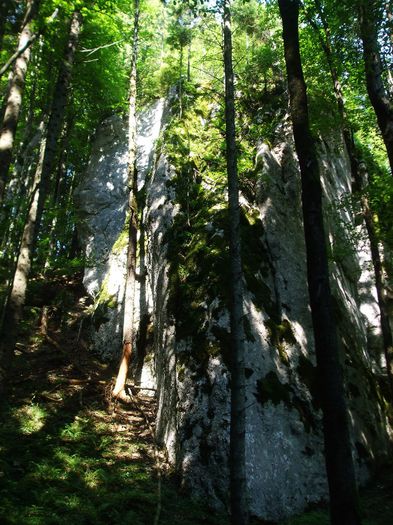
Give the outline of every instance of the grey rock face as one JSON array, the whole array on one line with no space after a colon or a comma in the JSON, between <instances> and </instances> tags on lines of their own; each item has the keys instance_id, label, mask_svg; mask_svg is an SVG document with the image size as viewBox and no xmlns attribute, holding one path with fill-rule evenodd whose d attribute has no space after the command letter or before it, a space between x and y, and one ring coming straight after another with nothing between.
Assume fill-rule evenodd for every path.
<instances>
[{"instance_id":1,"label":"grey rock face","mask_svg":"<svg viewBox=\"0 0 393 525\"><path fill-rule=\"evenodd\" d=\"M96 316L99 325L94 335L94 347L96 352L106 359L115 357L121 350L123 305L127 248L127 237L124 229L127 201L127 123L117 116L112 116L103 122L97 131L89 164L84 179L77 189L75 196L79 218L79 231L81 242L84 247L88 262L84 277L84 284L89 294L96 299L97 305L103 312ZM137 146L138 150L137 161L139 188L143 186L152 166L154 158L154 146L161 129L164 106L164 100L159 100L139 114L138 125ZM151 383L151 378L147 379L150 374L145 369L147 383ZM140 318L136 315L136 325Z\"/></svg>"},{"instance_id":2,"label":"grey rock face","mask_svg":"<svg viewBox=\"0 0 393 525\"><path fill-rule=\"evenodd\" d=\"M247 479L252 513L264 519L277 520L300 511L308 504L326 498L327 488L323 454L322 419L315 390L315 357L306 278L306 261L301 211L299 170L290 133L283 133L283 141L272 148L262 143L256 154L258 180L254 199L241 196L243 212L261 223L254 238L252 276L245 274L247 409ZM225 507L228 497L228 453L230 412L229 373L223 356L228 349L229 316L224 304L218 297L207 297L196 305L185 305L198 310L206 344L211 352L200 359L195 334L184 337L178 327L182 313L173 309L170 303L177 291L173 280L173 254L168 243L180 209L173 184L176 174L163 154L154 151L154 144L162 126L164 105L161 100L140 115L139 141L139 188L145 189L146 201L141 228L140 274L146 278L141 278L136 299L136 324L147 315L153 325L152 350L142 371L142 385L158 387L157 434L169 453L170 459L181 474L183 485L216 507ZM380 361L368 348L370 330L377 333L377 307L369 265L370 257L367 242L360 234L349 238L343 225L351 225L354 232L363 233L345 202L350 190L349 163L340 141L335 137L318 145L325 198L326 228L332 254L331 261L332 284L348 392L351 428L359 480L367 478L366 462L387 451L390 432L381 406L373 373L380 371ZM120 350L125 257L125 248L120 241L125 216L126 136L122 122L114 116L98 132L86 178L78 192L82 221L81 230L87 254L95 262L86 270L85 285L91 294L116 299L106 313L107 318L95 334L95 347L104 357ZM211 237L223 238L223 230L215 224L213 215L204 227Z\"/></svg>"}]
</instances>

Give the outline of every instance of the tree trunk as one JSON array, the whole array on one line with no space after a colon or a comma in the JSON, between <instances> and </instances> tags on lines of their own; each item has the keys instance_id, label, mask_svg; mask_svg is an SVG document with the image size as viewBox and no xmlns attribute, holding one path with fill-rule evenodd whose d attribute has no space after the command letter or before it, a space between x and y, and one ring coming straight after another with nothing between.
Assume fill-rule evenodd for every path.
<instances>
[{"instance_id":1,"label":"tree trunk","mask_svg":"<svg viewBox=\"0 0 393 525\"><path fill-rule=\"evenodd\" d=\"M226 152L228 188L229 229L230 233L230 292L231 296L230 313L232 360L231 365L231 419L230 442L230 490L231 524L236 525L246 525L248 520L245 451L245 378L243 310L243 281L241 257L240 220L239 190L238 185L234 90L234 77L232 59L232 42L230 2L226 0L223 7L223 37L224 43L223 54L225 78L225 112L226 134Z\"/></svg>"},{"instance_id":2,"label":"tree trunk","mask_svg":"<svg viewBox=\"0 0 393 525\"><path fill-rule=\"evenodd\" d=\"M383 348L386 364L386 369L390 395L390 400L393 401L393 343L392 332L390 326L388 309L385 297L385 293L383 267L379 249L379 245L374 226L373 215L372 211L369 206L367 198L363 194L362 199L362 204L363 214L370 244L377 296L380 313L380 321L382 336Z\"/></svg>"},{"instance_id":3,"label":"tree trunk","mask_svg":"<svg viewBox=\"0 0 393 525\"><path fill-rule=\"evenodd\" d=\"M47 131L47 138L42 170L41 185L37 214L36 233L39 228L43 213L50 180L55 163L58 150L58 145L63 127L65 114L75 55L82 25L82 17L79 11L75 11L72 15L69 30L69 34L58 76L54 92Z\"/></svg>"},{"instance_id":4,"label":"tree trunk","mask_svg":"<svg viewBox=\"0 0 393 525\"><path fill-rule=\"evenodd\" d=\"M56 153L56 146L62 127L67 97L67 92L71 77L72 66L81 25L81 15L76 11L72 17L69 36L64 58L59 74L47 128L46 139L42 143L39 161L34 180L30 206L21 241L13 283L5 316L5 327L13 326L9 334L7 347L11 350L17 333L17 328L22 317L26 294L27 284L31 266L32 254L43 209L48 183Z\"/></svg>"},{"instance_id":5,"label":"tree trunk","mask_svg":"<svg viewBox=\"0 0 393 525\"><path fill-rule=\"evenodd\" d=\"M190 38L190 41L188 45L187 60L187 82L190 82L191 80L191 50L192 42Z\"/></svg>"},{"instance_id":6,"label":"tree trunk","mask_svg":"<svg viewBox=\"0 0 393 525\"><path fill-rule=\"evenodd\" d=\"M31 267L31 258L37 214L44 155L45 153L45 139L43 139L41 144L39 160L36 168L27 216L22 236L10 293L6 308L2 330L3 336L3 356L5 368L7 368L12 358L14 345L15 345L18 327L23 315L28 278Z\"/></svg>"},{"instance_id":7,"label":"tree trunk","mask_svg":"<svg viewBox=\"0 0 393 525\"><path fill-rule=\"evenodd\" d=\"M361 194L361 199L362 213L370 244L377 296L380 313L380 322L382 335L383 349L385 357L387 369L387 373L391 399L393 399L393 344L392 333L390 328L389 319L385 297L382 259L380 253L378 239L375 231L373 219L373 213L370 207L367 197L363 194L363 177L359 169L359 162L355 144L353 138L353 133L346 114L344 98L337 70L334 64L334 58L330 38L330 33L328 25L323 13L319 0L315 0L319 16L323 25L325 36L325 40L321 39L321 43L330 71L339 114L343 128L343 136L350 161L352 179L355 187ZM310 23L318 30L316 25L310 18Z\"/></svg>"},{"instance_id":8,"label":"tree trunk","mask_svg":"<svg viewBox=\"0 0 393 525\"><path fill-rule=\"evenodd\" d=\"M48 235L50 240L48 250L45 258L44 271L47 272L50 267L52 256L56 253L57 235L57 228L59 216L61 210L69 210L69 205L65 185L67 165L66 161L69 144L70 128L69 123L66 123L63 129L62 136L60 143L60 152L57 164L56 175L53 194L50 198L50 208L53 214L53 218L50 225L49 224Z\"/></svg>"},{"instance_id":9,"label":"tree trunk","mask_svg":"<svg viewBox=\"0 0 393 525\"><path fill-rule=\"evenodd\" d=\"M3 120L0 131L0 204L3 200L9 169L12 159L12 153L16 131L22 106L22 100L27 69L31 54L30 46L19 56L15 63L13 71L8 87L8 92L6 98L5 110ZM39 0L28 0L27 7L18 44L18 49L23 48L32 35L32 22L36 15L38 8Z\"/></svg>"},{"instance_id":10,"label":"tree trunk","mask_svg":"<svg viewBox=\"0 0 393 525\"><path fill-rule=\"evenodd\" d=\"M137 64L139 29L139 0L134 0L134 17L133 40L132 57L130 77L129 100L129 122L128 171L127 180L129 196L128 201L128 212L126 220L128 228L127 270L126 277L124 303L123 340L123 349L118 372L114 388L112 393L114 397L125 401L128 399L125 389L125 385L128 373L132 352L132 346L134 338L134 305L135 289L136 267L136 256L138 221L137 198L136 141L137 124L136 113L137 89Z\"/></svg>"},{"instance_id":11,"label":"tree trunk","mask_svg":"<svg viewBox=\"0 0 393 525\"><path fill-rule=\"evenodd\" d=\"M393 175L393 107L385 88L382 77L383 69L379 48L377 25L377 10L380 4L374 0L359 0L360 35L363 43L363 53L365 68L367 90L369 95L370 101L375 111L378 123L386 148L392 173Z\"/></svg>"},{"instance_id":12,"label":"tree trunk","mask_svg":"<svg viewBox=\"0 0 393 525\"><path fill-rule=\"evenodd\" d=\"M183 59L184 49L183 45L180 45L179 70L179 117L182 118L183 110L183 79L182 75L183 65Z\"/></svg>"},{"instance_id":13,"label":"tree trunk","mask_svg":"<svg viewBox=\"0 0 393 525\"><path fill-rule=\"evenodd\" d=\"M358 525L360 521L357 499L357 493L348 424L348 418L340 359L337 332L332 309L327 254L322 209L322 190L315 144L310 132L306 89L300 57L298 25L298 3L290 0L278 0L283 26L283 37L294 138L301 171L303 221L304 222L307 264L307 276L316 352L318 375L323 414L326 467L329 487L331 520L333 525Z\"/></svg>"}]
</instances>

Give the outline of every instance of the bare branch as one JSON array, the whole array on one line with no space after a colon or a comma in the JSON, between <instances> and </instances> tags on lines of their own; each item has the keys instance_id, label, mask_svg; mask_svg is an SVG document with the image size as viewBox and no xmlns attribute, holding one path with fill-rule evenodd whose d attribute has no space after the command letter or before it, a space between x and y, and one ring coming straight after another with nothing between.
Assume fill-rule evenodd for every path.
<instances>
[{"instance_id":1,"label":"bare branch","mask_svg":"<svg viewBox=\"0 0 393 525\"><path fill-rule=\"evenodd\" d=\"M107 48L118 44L122 42L125 39L123 39L107 44L95 48L89 49L81 49L80 52L84 53L88 53L87 56L87 57L91 55L97 51L101 49Z\"/></svg>"}]
</instances>

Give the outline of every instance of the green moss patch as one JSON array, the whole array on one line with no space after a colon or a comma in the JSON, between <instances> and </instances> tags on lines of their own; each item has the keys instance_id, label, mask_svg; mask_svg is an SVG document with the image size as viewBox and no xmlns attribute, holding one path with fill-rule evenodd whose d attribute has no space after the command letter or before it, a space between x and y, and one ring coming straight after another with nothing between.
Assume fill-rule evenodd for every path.
<instances>
[{"instance_id":1,"label":"green moss patch","mask_svg":"<svg viewBox=\"0 0 393 525\"><path fill-rule=\"evenodd\" d=\"M289 321L285 319L280 323L276 323L273 318L268 320L264 322L264 323L268 331L270 342L277 349L279 353L280 360L284 365L289 366L289 357L286 351L286 345L295 345L297 342L291 326Z\"/></svg>"}]
</instances>

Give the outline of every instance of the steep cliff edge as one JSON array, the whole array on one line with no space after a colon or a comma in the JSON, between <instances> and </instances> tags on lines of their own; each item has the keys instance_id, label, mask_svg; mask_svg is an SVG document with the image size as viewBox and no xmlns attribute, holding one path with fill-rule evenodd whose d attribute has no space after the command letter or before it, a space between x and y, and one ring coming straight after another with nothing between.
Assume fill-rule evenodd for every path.
<instances>
[{"instance_id":1,"label":"steep cliff edge","mask_svg":"<svg viewBox=\"0 0 393 525\"><path fill-rule=\"evenodd\" d=\"M183 485L218 507L226 504L228 489L229 391L228 355L229 349L229 321L227 309L227 272L225 180L205 176L195 163L193 150L183 151L163 123L170 122L170 110L159 100L140 114L138 141L139 152L138 169L140 197L144 203L140 235L139 268L140 280L135 304L141 367L140 384L157 387L159 408L157 418L158 438L166 445L171 460L181 474ZM267 519L280 519L326 497L327 491L311 322L306 282L305 252L301 218L299 173L290 133L285 119L273 145L261 143L255 153L252 183L242 185L242 227L245 288L247 375L247 473L252 514ZM381 372L380 354L370 344L370 332L378 332L378 317L369 264L370 258L366 241L346 200L351 191L350 168L341 141L335 137L319 142L319 154L323 177L327 226L331 248L331 272L350 409L351 428L359 479L367 478L368 465L388 451L391 436L383 396L377 377ZM125 251L123 228L126 201L125 182L126 133L121 119L112 116L98 129L89 167L78 192L80 231L88 259L84 282L96 305L93 349L107 359L120 352ZM206 118L199 117L198 129L191 130L203 146ZM352 235L346 233L351 223Z\"/></svg>"}]
</instances>

